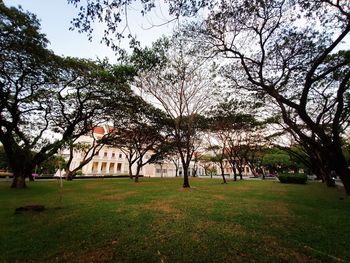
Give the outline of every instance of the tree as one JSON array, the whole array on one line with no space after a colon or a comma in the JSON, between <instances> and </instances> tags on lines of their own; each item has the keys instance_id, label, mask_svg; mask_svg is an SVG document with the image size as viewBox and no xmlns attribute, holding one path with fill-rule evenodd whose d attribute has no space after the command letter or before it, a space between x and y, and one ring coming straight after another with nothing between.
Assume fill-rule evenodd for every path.
<instances>
[{"instance_id":1,"label":"tree","mask_svg":"<svg viewBox=\"0 0 350 263\"><path fill-rule=\"evenodd\" d=\"M90 61L71 58L62 58L55 55L46 48L48 40L39 31L40 24L34 15L15 8L7 8L1 1L0 6L0 44L0 141L3 146L14 174L12 188L25 188L25 177L30 177L35 166L39 165L59 150L67 141L72 140L86 133L93 124L95 120L103 118L103 100L114 94L118 94L121 100L126 96L124 91L129 89L124 79L115 74L115 70L107 67L102 63L97 63Z\"/></svg>"},{"instance_id":2,"label":"tree","mask_svg":"<svg viewBox=\"0 0 350 263\"><path fill-rule=\"evenodd\" d=\"M201 115L209 104L214 88L210 70L204 65L204 61L195 58L186 53L184 43L178 42L164 38L153 44L151 49L148 48L136 50L131 58L137 68L139 68L137 85L143 93L149 95L160 104L160 107L166 112L167 116L171 121L170 125L172 129L172 137L175 144L181 160L183 171L184 180L183 185L184 188L190 187L188 176L188 171L195 149L196 141L199 139L198 134L203 119Z\"/></svg>"},{"instance_id":3,"label":"tree","mask_svg":"<svg viewBox=\"0 0 350 263\"><path fill-rule=\"evenodd\" d=\"M130 178L135 178L135 182L138 182L139 177L142 167L149 163L156 162L164 153L163 151L166 140L164 131L166 127L166 118L164 114L161 110L157 109L138 96L134 96L132 100L132 107L128 108L123 117L119 115L115 116L111 116L114 123L114 129L108 141L108 143L118 147L127 157L129 165L129 174ZM132 167L136 163L136 172L134 177ZM147 154L151 157L146 158Z\"/></svg>"},{"instance_id":4,"label":"tree","mask_svg":"<svg viewBox=\"0 0 350 263\"><path fill-rule=\"evenodd\" d=\"M188 27L192 30L187 32L209 57L216 53L222 55L231 61L231 65L227 67L227 76L240 86L255 92L260 96L267 96L276 104L288 129L298 140L313 158L313 163L321 163L321 170L325 177L329 177L330 171L335 170L342 180L348 194L350 194L350 172L341 150L340 134L345 131L349 124L349 113L348 100L350 73L349 69L350 61L349 50L341 51L341 43L350 32L350 3L346 1L294 1L270 0L268 1L237 1L233 3L224 1L216 8L211 10L209 16L202 22Z\"/></svg>"},{"instance_id":5,"label":"tree","mask_svg":"<svg viewBox=\"0 0 350 263\"><path fill-rule=\"evenodd\" d=\"M33 172L36 172L37 174L44 175L51 175L55 174L55 173L59 167L65 167L63 166L67 163L66 162L62 156L57 155L53 155L47 159L38 166Z\"/></svg>"},{"instance_id":6,"label":"tree","mask_svg":"<svg viewBox=\"0 0 350 263\"><path fill-rule=\"evenodd\" d=\"M205 154L200 156L200 166L202 166L205 172L205 175L208 176L210 175L211 179L214 173L215 175L217 172L216 166L212 164L216 163L215 162L215 157L209 154Z\"/></svg>"},{"instance_id":7,"label":"tree","mask_svg":"<svg viewBox=\"0 0 350 263\"><path fill-rule=\"evenodd\" d=\"M202 21L192 23L185 27L185 33L207 57L223 56L228 59L225 65L231 62L227 69L227 76L241 87L254 91L260 98L267 97L275 104L289 130L308 153L314 167L320 167L316 170L327 180L332 169L339 175L348 194L350 194L350 171L342 151L341 135L349 126L349 88L350 72L349 67L350 51L341 44L350 33L350 1L318 0L314 1L296 0L282 0L226 1L208 0L206 1L172 1L169 5L169 13L176 16L192 16L202 10ZM113 31L124 16L122 12L133 2L132 0L104 2L105 6L101 8L100 1L96 0L85 8L80 9L79 17L75 20L75 25L82 30L91 31L90 21L96 17L103 21L107 21L108 28ZM117 12L115 16L102 16L104 8ZM151 10L155 5L146 1L144 12ZM72 0L76 5L79 0Z\"/></svg>"},{"instance_id":8,"label":"tree","mask_svg":"<svg viewBox=\"0 0 350 263\"><path fill-rule=\"evenodd\" d=\"M292 166L292 162L290 157L288 153L287 152L277 148L273 148L268 150L266 154L264 156L261 164L268 168L271 173L275 173L279 172L280 173L285 172Z\"/></svg>"},{"instance_id":9,"label":"tree","mask_svg":"<svg viewBox=\"0 0 350 263\"><path fill-rule=\"evenodd\" d=\"M70 181L76 176L78 171L80 170L94 158L105 145L109 138L112 132L112 130L107 131L102 137L99 138L94 134L95 128L94 126L87 134L92 138L92 142L83 142L79 140L82 137L78 137L71 141L67 143L69 148L69 156L67 161L65 164L65 171L66 179ZM81 154L82 159L78 165L73 168L71 166L73 158L75 154Z\"/></svg>"},{"instance_id":10,"label":"tree","mask_svg":"<svg viewBox=\"0 0 350 263\"><path fill-rule=\"evenodd\" d=\"M246 165L250 166L252 170L255 170L255 159L258 151L266 144L266 140L264 136L266 124L266 121L258 121L255 116L257 111L260 110L260 103L254 103L247 101L249 100L240 101L236 99L227 99L217 104L210 114L210 136L216 143L215 148L220 151L215 155L219 157L221 170L223 167L224 159L228 161L234 174L234 179L236 180L238 170L238 174L241 178Z\"/></svg>"},{"instance_id":11,"label":"tree","mask_svg":"<svg viewBox=\"0 0 350 263\"><path fill-rule=\"evenodd\" d=\"M216 144L215 145L210 141L214 138L210 137L208 139L209 145L210 146L206 148L207 152L208 150L212 156L211 157L210 161L219 165L221 174L223 181L223 183L226 184L227 182L225 176L225 164L227 160L226 157L225 153L226 145L226 141L227 140L223 139L220 135L217 137L224 140L220 140L220 146ZM210 168L210 166L205 166L208 168Z\"/></svg>"}]
</instances>

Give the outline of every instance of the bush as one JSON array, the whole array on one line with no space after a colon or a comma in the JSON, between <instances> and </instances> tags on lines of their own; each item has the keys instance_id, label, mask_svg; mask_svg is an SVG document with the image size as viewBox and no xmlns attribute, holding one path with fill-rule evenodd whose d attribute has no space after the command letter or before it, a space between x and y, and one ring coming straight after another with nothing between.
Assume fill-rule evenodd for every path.
<instances>
[{"instance_id":1,"label":"bush","mask_svg":"<svg viewBox=\"0 0 350 263\"><path fill-rule=\"evenodd\" d=\"M297 173L293 174L289 173L291 174L282 174L278 176L279 181L282 183L287 183L302 184L306 184L307 180L307 176L305 174Z\"/></svg>"}]
</instances>

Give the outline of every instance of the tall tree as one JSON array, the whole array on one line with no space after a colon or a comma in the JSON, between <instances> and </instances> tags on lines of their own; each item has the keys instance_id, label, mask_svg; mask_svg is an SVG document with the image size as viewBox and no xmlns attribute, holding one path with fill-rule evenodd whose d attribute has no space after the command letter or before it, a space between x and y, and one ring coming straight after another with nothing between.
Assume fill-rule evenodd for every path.
<instances>
[{"instance_id":1,"label":"tall tree","mask_svg":"<svg viewBox=\"0 0 350 263\"><path fill-rule=\"evenodd\" d=\"M188 176L189 172L189 166L195 151L196 140L198 140L199 128L202 123L202 119L201 115L209 105L215 87L213 83L211 72L202 60L196 58L187 53L184 43L178 42L174 39L169 39L163 38L153 44L152 48L146 48L142 50L136 50L131 59L139 69L137 85L141 91L155 100L166 113L171 122L171 126L173 131L173 139L176 145L182 164L184 180L183 185L184 188L190 187Z\"/></svg>"},{"instance_id":2,"label":"tall tree","mask_svg":"<svg viewBox=\"0 0 350 263\"><path fill-rule=\"evenodd\" d=\"M108 138L109 144L116 146L126 155L129 165L129 174L130 178L135 178L135 182L138 182L141 169L145 165L156 161L163 153L163 146L166 142L165 137L166 121L167 123L166 117L163 112L146 102L140 97L134 96L132 100L132 107L129 108L122 117L119 115L111 115L114 125L114 129L109 139ZM133 176L133 165L136 165L136 172Z\"/></svg>"},{"instance_id":3,"label":"tall tree","mask_svg":"<svg viewBox=\"0 0 350 263\"><path fill-rule=\"evenodd\" d=\"M227 69L227 76L243 88L251 89L260 97L269 97L279 110L290 132L299 138L301 144L307 151L313 164L320 164L318 170L325 178L329 178L330 171L334 169L340 177L348 194L350 194L350 171L342 151L341 135L349 126L349 109L350 51L343 43L350 31L350 2L335 0L258 0L248 1L244 0L232 1L211 0L199 1L193 0L175 1L169 3L169 13L176 17L183 16L191 17L202 10L202 21L192 23L185 28L185 35L193 40L207 57L223 56L228 59L225 65L231 62ZM80 9L79 17L75 19L75 25L83 31L91 30L91 22L95 17L107 22L108 29L115 32L116 26L123 18L123 11L135 1L131 0L103 2L96 0ZM149 12L156 4L146 1L142 12ZM115 16L103 16L105 8L116 12ZM79 0L70 0L77 5Z\"/></svg>"},{"instance_id":4,"label":"tall tree","mask_svg":"<svg viewBox=\"0 0 350 263\"><path fill-rule=\"evenodd\" d=\"M341 149L341 135L347 128L349 124L349 110L350 50L341 51L343 42L350 31L350 1L304 1L286 0L242 1L233 2L221 1L219 6L211 11L208 17L200 23L189 25L187 33L202 47L203 52L207 55L220 54L231 61L230 65L226 67L226 76L243 88L256 92L260 97L268 96L278 108L289 131L296 136L312 158L314 164L318 163L322 174L327 178L331 170L335 170L342 180L348 194L350 194L350 172Z\"/></svg>"},{"instance_id":5,"label":"tall tree","mask_svg":"<svg viewBox=\"0 0 350 263\"><path fill-rule=\"evenodd\" d=\"M243 171L247 165L254 171L254 159L256 154L266 141L264 137L265 129L265 121L258 121L255 115L260 108L262 105L258 103L251 102L247 100L226 99L214 107L210 114L210 137L217 143L215 148L219 149L219 156L221 156L222 164L225 160L229 162L234 175L235 181L237 179L237 171L242 180Z\"/></svg>"},{"instance_id":6,"label":"tall tree","mask_svg":"<svg viewBox=\"0 0 350 263\"><path fill-rule=\"evenodd\" d=\"M25 178L30 177L35 166L41 163L58 151L66 141L71 140L84 134L92 127L96 116L101 119L103 115L103 106L100 99L108 98L111 93L118 93L123 99L124 91L128 89L123 80L117 76L102 64L98 64L90 61L71 58L60 58L47 49L47 40L44 35L39 32L40 24L34 15L15 8L8 8L0 2L0 95L0 140L3 146L14 174L12 188L25 188Z\"/></svg>"},{"instance_id":7,"label":"tall tree","mask_svg":"<svg viewBox=\"0 0 350 263\"><path fill-rule=\"evenodd\" d=\"M214 173L215 175L217 172L217 171L216 167L214 163L215 163L215 157L210 154L205 154L200 156L199 164L204 170L206 176L209 176L209 174L212 179Z\"/></svg>"}]
</instances>

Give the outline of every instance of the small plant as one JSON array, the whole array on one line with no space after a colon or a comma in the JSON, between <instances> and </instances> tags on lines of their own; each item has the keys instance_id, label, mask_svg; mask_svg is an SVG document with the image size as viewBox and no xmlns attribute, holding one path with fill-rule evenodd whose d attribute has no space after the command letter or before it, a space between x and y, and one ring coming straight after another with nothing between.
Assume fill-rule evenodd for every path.
<instances>
[{"instance_id":1,"label":"small plant","mask_svg":"<svg viewBox=\"0 0 350 263\"><path fill-rule=\"evenodd\" d=\"M307 180L307 176L305 174L299 173L291 174L293 173L289 173L285 174L282 174L278 176L279 181L282 183L286 183L301 184L306 184Z\"/></svg>"}]
</instances>

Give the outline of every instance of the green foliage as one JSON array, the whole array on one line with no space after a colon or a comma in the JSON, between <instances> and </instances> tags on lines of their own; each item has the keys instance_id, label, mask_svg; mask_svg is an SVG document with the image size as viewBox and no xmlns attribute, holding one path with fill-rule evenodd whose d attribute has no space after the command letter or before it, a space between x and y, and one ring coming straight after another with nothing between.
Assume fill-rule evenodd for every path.
<instances>
[{"instance_id":1,"label":"green foliage","mask_svg":"<svg viewBox=\"0 0 350 263\"><path fill-rule=\"evenodd\" d=\"M291 165L291 163L290 156L285 151L277 149L273 149L275 150L271 150L263 157L262 164L268 166L276 166L286 167L290 165Z\"/></svg>"},{"instance_id":2,"label":"green foliage","mask_svg":"<svg viewBox=\"0 0 350 263\"><path fill-rule=\"evenodd\" d=\"M61 166L61 170L64 167L66 162L62 156L54 155L45 160L38 168L37 166L37 172L38 174L53 175Z\"/></svg>"},{"instance_id":3,"label":"green foliage","mask_svg":"<svg viewBox=\"0 0 350 263\"><path fill-rule=\"evenodd\" d=\"M276 147L266 150L261 163L264 166L268 168L273 172L277 171L282 173L287 171L292 170L296 172L300 169L310 169L310 161L309 157L305 152L300 145L294 145L291 147Z\"/></svg>"},{"instance_id":4,"label":"green foliage","mask_svg":"<svg viewBox=\"0 0 350 263\"><path fill-rule=\"evenodd\" d=\"M132 92L127 82L131 80L135 73L133 67L125 65L113 66L106 61L97 62L88 60L69 57L65 58L57 56L47 49L48 41L44 34L40 33L40 23L34 15L15 8L8 8L0 1L0 41L1 45L0 54L0 125L1 129L0 140L3 146L15 176L13 187L24 187L24 180L17 180L17 178L29 176L34 167L41 164L53 155L68 142L74 140L87 132L98 123L105 121L109 118L106 106L113 103L114 110L121 112ZM61 135L49 139L44 135L57 132Z\"/></svg>"},{"instance_id":5,"label":"green foliage","mask_svg":"<svg viewBox=\"0 0 350 263\"><path fill-rule=\"evenodd\" d=\"M299 173L294 174L290 173L285 173L287 174L282 174L278 175L278 178L281 183L285 183L300 184L306 184L307 180L307 176L305 174Z\"/></svg>"}]
</instances>

